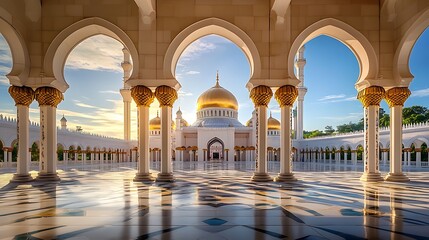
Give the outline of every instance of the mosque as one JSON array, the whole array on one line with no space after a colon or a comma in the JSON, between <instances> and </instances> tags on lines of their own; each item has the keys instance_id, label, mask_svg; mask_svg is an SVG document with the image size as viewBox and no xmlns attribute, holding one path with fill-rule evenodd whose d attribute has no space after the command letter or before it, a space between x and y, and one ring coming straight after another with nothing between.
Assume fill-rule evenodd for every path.
<instances>
[{"instance_id":1,"label":"mosque","mask_svg":"<svg viewBox=\"0 0 429 240\"><path fill-rule=\"evenodd\" d=\"M219 82L219 74L217 74L215 85L201 94L198 98L196 105L196 114L197 118L195 122L190 125L183 117L180 108L176 113L176 118L173 127L172 143L175 154L173 156L176 161L217 161L221 160L230 161L254 160L254 156L256 133L254 114L250 118L245 125L238 121L238 102L234 95L229 91L221 86ZM159 160L161 124L161 118L158 116L150 120L150 147L152 150L152 159ZM271 116L267 120L268 124L267 141L270 149L278 149L280 144L280 122ZM277 152L269 155L269 160L275 160Z\"/></svg>"},{"instance_id":2,"label":"mosque","mask_svg":"<svg viewBox=\"0 0 429 240\"><path fill-rule=\"evenodd\" d=\"M0 134L4 161L11 162L15 153L14 166L0 169L0 207L0 239L36 238L41 239L238 239L426 239L429 225L427 171L414 172L409 170L411 160L417 166L428 167L429 122L403 127L403 106L412 93L410 85L414 80L409 64L413 46L429 25L429 0L419 0L121 0L16 0L0 2L0 32L8 43L12 57L11 71L6 74L8 91L15 104L16 119L0 117ZM120 90L124 105L124 139L115 139L57 128L57 113L69 87L64 70L69 53L83 40L99 34L113 38L123 45L124 59L122 63L124 85ZM359 64L359 73L355 83L356 97L362 105L364 131L324 138L302 139L303 104L307 90L303 75L303 46L321 34L335 38L351 50ZM214 77L213 86L198 97L195 123L186 122L180 110L174 116L172 110L181 87L175 72L180 56L189 44L209 34L222 36L237 45L244 53L249 63L250 75L246 85L254 110L247 123L240 123L237 118L239 109L236 98L222 86L222 78ZM80 146L82 150L72 151L76 161L82 161L86 168L61 169L69 154L61 162L57 151L60 147ZM133 99L137 106L137 141L130 141L130 105ZM390 128L379 127L380 104L383 100L389 105ZM269 118L268 103L274 98L280 109L280 119ZM31 165L30 148L36 140L39 146L37 168ZM38 123L30 123L30 105L37 101L40 118ZM149 113L155 97L160 104L159 116L150 120ZM240 164L253 166L242 171Z\"/></svg>"}]
</instances>

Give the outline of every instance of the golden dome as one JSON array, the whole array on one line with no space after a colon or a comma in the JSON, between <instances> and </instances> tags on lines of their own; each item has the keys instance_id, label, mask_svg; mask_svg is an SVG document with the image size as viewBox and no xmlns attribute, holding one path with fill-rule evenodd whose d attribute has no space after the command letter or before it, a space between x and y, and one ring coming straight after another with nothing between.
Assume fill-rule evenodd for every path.
<instances>
[{"instance_id":1,"label":"golden dome","mask_svg":"<svg viewBox=\"0 0 429 240\"><path fill-rule=\"evenodd\" d=\"M152 130L161 130L161 120L158 113L157 112L157 116L149 121L149 129Z\"/></svg>"},{"instance_id":2,"label":"golden dome","mask_svg":"<svg viewBox=\"0 0 429 240\"><path fill-rule=\"evenodd\" d=\"M270 117L268 119L268 130L280 130L281 126L279 121L277 119L273 118L271 114L270 113Z\"/></svg>"},{"instance_id":3,"label":"golden dome","mask_svg":"<svg viewBox=\"0 0 429 240\"><path fill-rule=\"evenodd\" d=\"M227 108L235 110L238 110L238 103L236 99L233 94L219 85L219 81L218 74L216 80L216 85L213 87L207 90L199 96L198 100L197 101L197 111L198 111L205 108L213 108L211 107L220 108Z\"/></svg>"}]
</instances>

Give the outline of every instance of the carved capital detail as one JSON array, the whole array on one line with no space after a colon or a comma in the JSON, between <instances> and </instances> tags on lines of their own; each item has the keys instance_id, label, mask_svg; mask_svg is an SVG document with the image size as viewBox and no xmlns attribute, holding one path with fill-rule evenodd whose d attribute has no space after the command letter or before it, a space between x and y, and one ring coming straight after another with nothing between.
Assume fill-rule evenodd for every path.
<instances>
[{"instance_id":1,"label":"carved capital detail","mask_svg":"<svg viewBox=\"0 0 429 240\"><path fill-rule=\"evenodd\" d=\"M386 102L388 103L389 107L399 106L403 106L408 97L411 95L411 91L406 87L395 87L386 91L385 98Z\"/></svg>"},{"instance_id":2,"label":"carved capital detail","mask_svg":"<svg viewBox=\"0 0 429 240\"><path fill-rule=\"evenodd\" d=\"M296 99L298 95L298 91L296 87L289 85L285 85L281 87L275 92L275 98L281 107L286 106L292 106Z\"/></svg>"},{"instance_id":3,"label":"carved capital detail","mask_svg":"<svg viewBox=\"0 0 429 240\"><path fill-rule=\"evenodd\" d=\"M23 86L23 87L14 86L10 86L8 90L9 94L11 95L15 102L15 106L19 105L23 105L28 107L31 104L35 97L35 94L32 88Z\"/></svg>"},{"instance_id":4,"label":"carved capital detail","mask_svg":"<svg viewBox=\"0 0 429 240\"><path fill-rule=\"evenodd\" d=\"M155 91L155 96L159 102L160 103L160 107L167 106L172 107L175 101L177 100L178 96L176 90L168 86L163 85L158 87L157 87Z\"/></svg>"},{"instance_id":5,"label":"carved capital detail","mask_svg":"<svg viewBox=\"0 0 429 240\"><path fill-rule=\"evenodd\" d=\"M378 106L385 95L385 91L383 87L377 86L371 86L362 90L358 93L357 97L361 102L364 107L373 106L375 105Z\"/></svg>"},{"instance_id":6,"label":"carved capital detail","mask_svg":"<svg viewBox=\"0 0 429 240\"><path fill-rule=\"evenodd\" d=\"M35 94L35 98L38 102L40 107L41 106L46 105L53 107L57 107L57 106L64 98L62 92L55 88L51 87L39 87L38 89L37 87Z\"/></svg>"},{"instance_id":7,"label":"carved capital detail","mask_svg":"<svg viewBox=\"0 0 429 240\"><path fill-rule=\"evenodd\" d=\"M149 107L150 105L154 100L154 95L152 91L148 88L144 86L140 85L139 85L132 88L131 89L131 95L135 102L136 102L137 106L144 106Z\"/></svg>"},{"instance_id":8,"label":"carved capital detail","mask_svg":"<svg viewBox=\"0 0 429 240\"><path fill-rule=\"evenodd\" d=\"M250 94L250 98L251 98L255 106L256 107L260 106L264 106L267 107L270 100L273 95L273 93L270 87L262 85L259 85L251 90Z\"/></svg>"}]
</instances>

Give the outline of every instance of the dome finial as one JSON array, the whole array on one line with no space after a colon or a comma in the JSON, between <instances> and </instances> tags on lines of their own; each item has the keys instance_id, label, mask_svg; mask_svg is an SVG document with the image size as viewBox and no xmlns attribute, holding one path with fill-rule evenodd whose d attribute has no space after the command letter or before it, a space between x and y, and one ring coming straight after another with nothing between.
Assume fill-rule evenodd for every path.
<instances>
[{"instance_id":1,"label":"dome finial","mask_svg":"<svg viewBox=\"0 0 429 240\"><path fill-rule=\"evenodd\" d=\"M219 83L219 72L217 69L216 80L216 85L214 86L219 87L220 86Z\"/></svg>"},{"instance_id":2,"label":"dome finial","mask_svg":"<svg viewBox=\"0 0 429 240\"><path fill-rule=\"evenodd\" d=\"M159 117L159 110L157 110L157 117Z\"/></svg>"},{"instance_id":3,"label":"dome finial","mask_svg":"<svg viewBox=\"0 0 429 240\"><path fill-rule=\"evenodd\" d=\"M270 110L270 118L272 118L272 112Z\"/></svg>"}]
</instances>

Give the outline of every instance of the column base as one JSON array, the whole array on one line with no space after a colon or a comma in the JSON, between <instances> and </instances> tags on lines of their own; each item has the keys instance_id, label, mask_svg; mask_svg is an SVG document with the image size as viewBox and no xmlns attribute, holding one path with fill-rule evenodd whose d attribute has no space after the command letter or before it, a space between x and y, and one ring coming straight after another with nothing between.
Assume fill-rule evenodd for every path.
<instances>
[{"instance_id":1,"label":"column base","mask_svg":"<svg viewBox=\"0 0 429 240\"><path fill-rule=\"evenodd\" d=\"M158 182L174 182L175 180L174 175L173 177L173 173L158 173L157 177L155 181Z\"/></svg>"},{"instance_id":2,"label":"column base","mask_svg":"<svg viewBox=\"0 0 429 240\"><path fill-rule=\"evenodd\" d=\"M57 173L39 173L35 180L38 181L59 181L61 180L58 175Z\"/></svg>"},{"instance_id":3,"label":"column base","mask_svg":"<svg viewBox=\"0 0 429 240\"><path fill-rule=\"evenodd\" d=\"M34 180L31 176L30 174L14 174L12 180L11 178L10 182L14 183L29 182Z\"/></svg>"},{"instance_id":4,"label":"column base","mask_svg":"<svg viewBox=\"0 0 429 240\"><path fill-rule=\"evenodd\" d=\"M275 177L274 181L277 182L293 182L298 180L295 178L293 173L279 173L277 177Z\"/></svg>"},{"instance_id":5,"label":"column base","mask_svg":"<svg viewBox=\"0 0 429 240\"><path fill-rule=\"evenodd\" d=\"M136 174L133 180L135 182L146 182L153 181L154 179L151 174L152 173L136 173Z\"/></svg>"},{"instance_id":6,"label":"column base","mask_svg":"<svg viewBox=\"0 0 429 240\"><path fill-rule=\"evenodd\" d=\"M266 182L273 181L272 177L269 174L265 173L260 173L254 172L253 176L251 177L251 181L260 182Z\"/></svg>"},{"instance_id":7,"label":"column base","mask_svg":"<svg viewBox=\"0 0 429 240\"><path fill-rule=\"evenodd\" d=\"M385 180L382 178L380 173L362 173L364 174L360 177L360 181L369 182L377 182Z\"/></svg>"},{"instance_id":8,"label":"column base","mask_svg":"<svg viewBox=\"0 0 429 240\"><path fill-rule=\"evenodd\" d=\"M402 173L387 173L389 174L385 177L385 181L398 182L407 182L411 180L404 174Z\"/></svg>"}]
</instances>

